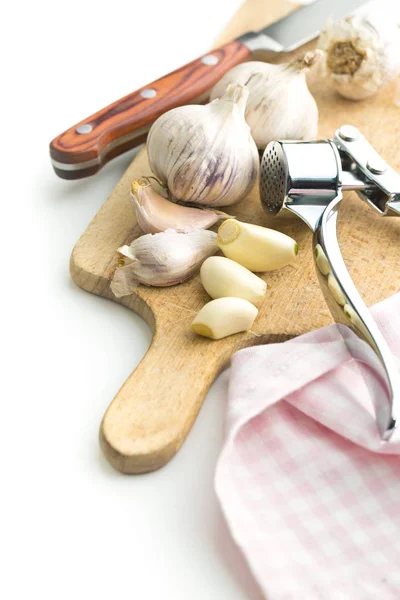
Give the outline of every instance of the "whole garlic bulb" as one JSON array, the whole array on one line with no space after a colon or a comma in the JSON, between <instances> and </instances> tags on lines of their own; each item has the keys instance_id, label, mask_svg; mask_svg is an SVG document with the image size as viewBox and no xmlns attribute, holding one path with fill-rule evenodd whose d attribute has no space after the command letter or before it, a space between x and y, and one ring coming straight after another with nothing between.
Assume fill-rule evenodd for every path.
<instances>
[{"instance_id":1,"label":"whole garlic bulb","mask_svg":"<svg viewBox=\"0 0 400 600\"><path fill-rule=\"evenodd\" d=\"M227 72L211 91L211 99L220 97L232 83L240 83L246 86L250 92L245 113L245 118L251 129L252 135L259 149L264 149L270 141L277 139L309 140L316 138L318 123L318 109L315 101L307 86L305 75L309 68L314 64L321 53L322 52L309 52L287 64L276 65L257 61L252 61L238 65Z\"/></svg>"},{"instance_id":2,"label":"whole garlic bulb","mask_svg":"<svg viewBox=\"0 0 400 600\"><path fill-rule=\"evenodd\" d=\"M363 99L376 93L380 87L395 77L400 71L400 29L394 22L374 13L363 15L353 15L343 20L329 24L319 38L318 47L325 52L324 70L325 75L329 77L338 93L347 98L355 100Z\"/></svg>"},{"instance_id":3,"label":"whole garlic bulb","mask_svg":"<svg viewBox=\"0 0 400 600\"><path fill-rule=\"evenodd\" d=\"M178 200L210 206L226 206L237 202L250 192L256 181L259 163L258 152L244 117L245 107L249 92L242 84L231 87L222 98L205 105L192 105L175 108L162 115L151 127L147 141L147 148L150 166L153 172Z\"/></svg>"}]
</instances>

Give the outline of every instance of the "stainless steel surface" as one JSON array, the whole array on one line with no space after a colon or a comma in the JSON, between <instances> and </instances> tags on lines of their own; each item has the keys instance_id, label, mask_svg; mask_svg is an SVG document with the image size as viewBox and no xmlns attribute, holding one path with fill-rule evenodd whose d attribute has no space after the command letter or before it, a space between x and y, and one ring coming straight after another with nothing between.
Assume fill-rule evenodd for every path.
<instances>
[{"instance_id":1,"label":"stainless steel surface","mask_svg":"<svg viewBox=\"0 0 400 600\"><path fill-rule=\"evenodd\" d=\"M156 96L157 92L155 89L151 88L146 88L140 92L140 94L142 97L147 99L152 98Z\"/></svg>"},{"instance_id":2,"label":"stainless steel surface","mask_svg":"<svg viewBox=\"0 0 400 600\"><path fill-rule=\"evenodd\" d=\"M337 196L340 158L335 146L330 140L322 140L315 142L284 141L286 142L275 141L268 144L261 161L260 178L260 188L261 200L266 210L275 216L290 212L300 217L313 231L317 226L324 208Z\"/></svg>"},{"instance_id":3,"label":"stainless steel surface","mask_svg":"<svg viewBox=\"0 0 400 600\"><path fill-rule=\"evenodd\" d=\"M387 210L386 216L400 216L400 201L395 202L395 201L391 202L386 203L386 212Z\"/></svg>"},{"instance_id":4,"label":"stainless steel surface","mask_svg":"<svg viewBox=\"0 0 400 600\"><path fill-rule=\"evenodd\" d=\"M93 130L93 126L90 124L83 124L76 128L76 132L79 134L85 134L89 133Z\"/></svg>"},{"instance_id":5,"label":"stainless steel surface","mask_svg":"<svg viewBox=\"0 0 400 600\"><path fill-rule=\"evenodd\" d=\"M340 138L346 141L352 141L356 140L359 136L359 132L357 128L351 125L342 125L338 131L338 134Z\"/></svg>"},{"instance_id":6,"label":"stainless steel surface","mask_svg":"<svg viewBox=\"0 0 400 600\"><path fill-rule=\"evenodd\" d=\"M369 171L375 174L381 174L387 171L388 167L387 163L381 159L374 157L376 158L369 159L366 166Z\"/></svg>"},{"instance_id":7,"label":"stainless steel surface","mask_svg":"<svg viewBox=\"0 0 400 600\"><path fill-rule=\"evenodd\" d=\"M386 163L374 148L362 134L360 131L353 127L358 134L350 140L344 139L341 133L343 126L336 131L334 142L343 157L345 157L352 170L357 172L358 177L362 179L369 184L365 191L359 191L359 196L372 208L382 216L399 216L396 203L400 201L400 175Z\"/></svg>"},{"instance_id":8,"label":"stainless steel surface","mask_svg":"<svg viewBox=\"0 0 400 600\"><path fill-rule=\"evenodd\" d=\"M358 130L347 126L337 131L335 140L323 140L315 142L289 141L274 141L267 146L261 162L260 177L260 194L262 203L266 210L274 216L292 214L302 219L314 233L313 248L319 282L330 311L338 324L345 325L353 331L353 337L345 330L344 338L351 351L358 347L354 343L354 334L366 342L371 350L364 349L358 350L367 362L381 373L387 392L387 397L380 398L375 408L377 425L383 440L389 439L400 417L400 372L385 340L352 281L342 258L336 235L337 212L342 198L342 189L356 189L358 194L373 196L380 189L375 180L382 176L369 173L368 178L341 144L345 137L347 144L367 143L364 154L376 158L369 145ZM389 210L400 215L400 196L398 202L392 199ZM323 254L324 268L320 269L320 257L317 261L316 253ZM342 167L342 162L346 167L345 171Z\"/></svg>"},{"instance_id":9,"label":"stainless steel surface","mask_svg":"<svg viewBox=\"0 0 400 600\"><path fill-rule=\"evenodd\" d=\"M356 288L348 272L342 257L338 243L336 229L338 210L342 197L340 191L338 197L327 206L323 213L319 227L315 231L313 240L314 256L318 278L326 302L335 321L350 328L354 333L368 344L380 361L381 365L377 365L373 354L364 349L364 361L371 365L381 375L386 387L387 397L380 398L378 402L374 407L378 429L383 440L388 440L397 424L400 423L400 373L396 362L382 334ZM344 305L338 302L338 295L333 293L328 276L323 274L319 269L315 254L316 248L324 253L330 270L329 278L333 276L345 300ZM357 346L353 343L351 349L352 353ZM351 337L345 337L346 344Z\"/></svg>"},{"instance_id":10,"label":"stainless steel surface","mask_svg":"<svg viewBox=\"0 0 400 600\"><path fill-rule=\"evenodd\" d=\"M260 189L261 199L265 209L275 216L279 213L282 208L284 202L287 195L288 173L287 162L279 142L272 142L266 149L262 157L260 173Z\"/></svg>"},{"instance_id":11,"label":"stainless steel surface","mask_svg":"<svg viewBox=\"0 0 400 600\"><path fill-rule=\"evenodd\" d=\"M317 36L326 23L329 18L337 20L349 14L367 2L364 0L318 0L314 3L306 6L294 11L284 18L270 25L258 32L247 34L238 38L243 43L247 45L252 52L256 50L264 50L277 52L294 50Z\"/></svg>"},{"instance_id":12,"label":"stainless steel surface","mask_svg":"<svg viewBox=\"0 0 400 600\"><path fill-rule=\"evenodd\" d=\"M219 61L218 57L212 54L210 54L203 57L202 56L201 62L204 64L212 66L218 63Z\"/></svg>"},{"instance_id":13,"label":"stainless steel surface","mask_svg":"<svg viewBox=\"0 0 400 600\"><path fill-rule=\"evenodd\" d=\"M238 40L248 47L251 52L254 53L260 51L267 53L264 59L267 59L269 53L274 54L279 53L284 51L284 47L278 42L272 38L266 35L262 32L247 32L247 33L239 37Z\"/></svg>"},{"instance_id":14,"label":"stainless steel surface","mask_svg":"<svg viewBox=\"0 0 400 600\"><path fill-rule=\"evenodd\" d=\"M354 172L350 171L342 171L341 180L341 190L353 190L357 191L362 190L373 190L374 188L373 184L368 183L363 179L357 176Z\"/></svg>"}]
</instances>

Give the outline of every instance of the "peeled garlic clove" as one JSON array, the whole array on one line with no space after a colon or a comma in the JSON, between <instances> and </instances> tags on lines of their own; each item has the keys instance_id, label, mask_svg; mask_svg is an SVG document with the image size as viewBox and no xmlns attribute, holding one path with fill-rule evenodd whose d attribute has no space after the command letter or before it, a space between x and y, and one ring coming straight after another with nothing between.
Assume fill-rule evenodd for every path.
<instances>
[{"instance_id":1,"label":"peeled garlic clove","mask_svg":"<svg viewBox=\"0 0 400 600\"><path fill-rule=\"evenodd\" d=\"M316 263L321 273L326 276L330 273L330 266L326 257L325 253L320 244L317 244L314 250L315 255L316 259Z\"/></svg>"},{"instance_id":2,"label":"peeled garlic clove","mask_svg":"<svg viewBox=\"0 0 400 600\"><path fill-rule=\"evenodd\" d=\"M332 273L329 273L328 278L328 286L334 299L339 305L344 306L346 303L346 299L336 279Z\"/></svg>"},{"instance_id":3,"label":"peeled garlic clove","mask_svg":"<svg viewBox=\"0 0 400 600\"><path fill-rule=\"evenodd\" d=\"M227 219L219 228L217 242L224 255L242 265L251 271L262 272L281 268L292 262L298 253L298 245L292 238L280 232L252 224L240 222L234 219Z\"/></svg>"},{"instance_id":4,"label":"peeled garlic clove","mask_svg":"<svg viewBox=\"0 0 400 600\"><path fill-rule=\"evenodd\" d=\"M234 297L244 299L258 307L261 303L265 296L267 287L265 281L241 265L234 261L224 257L212 256L203 263L200 270L200 275L203 286L208 294L215 299L223 297Z\"/></svg>"},{"instance_id":5,"label":"peeled garlic clove","mask_svg":"<svg viewBox=\"0 0 400 600\"><path fill-rule=\"evenodd\" d=\"M214 339L220 339L228 336L234 334L249 330L252 326L258 312L257 308L249 302L240 298L225 297L211 301L202 308L196 316L192 323L192 329L200 335Z\"/></svg>"},{"instance_id":6,"label":"peeled garlic clove","mask_svg":"<svg viewBox=\"0 0 400 600\"><path fill-rule=\"evenodd\" d=\"M234 203L246 196L254 186L258 174L259 162L258 152L244 117L244 112L249 90L240 85L231 87L223 97L203 106L192 105L175 108L161 116L151 127L147 141L147 149L150 166L154 174L166 185L177 200L211 206L226 206Z\"/></svg>"},{"instance_id":7,"label":"peeled garlic clove","mask_svg":"<svg viewBox=\"0 0 400 600\"><path fill-rule=\"evenodd\" d=\"M230 216L225 213L218 211L188 207L178 205L164 198L153 189L148 179L144 177L133 182L131 186L131 197L134 204L137 221L139 226L144 233L158 233L172 228L177 231L182 232L193 228L202 229L206 229L210 227L220 220Z\"/></svg>"},{"instance_id":8,"label":"peeled garlic clove","mask_svg":"<svg viewBox=\"0 0 400 600\"><path fill-rule=\"evenodd\" d=\"M187 279L197 271L204 260L215 253L218 249L215 232L206 230L196 229L180 232L170 229L161 233L144 235L135 240L128 246L122 246L118 252L129 260L129 264L116 270L110 287L116 297L121 297L132 293L139 283L147 285L160 287L176 285Z\"/></svg>"},{"instance_id":9,"label":"peeled garlic clove","mask_svg":"<svg viewBox=\"0 0 400 600\"><path fill-rule=\"evenodd\" d=\"M359 100L375 94L385 84L394 78L400 71L400 31L396 23L388 17L376 13L364 14L355 14L343 20L330 23L321 34L318 43L318 47L325 52L324 71L340 94L348 99Z\"/></svg>"},{"instance_id":10,"label":"peeled garlic clove","mask_svg":"<svg viewBox=\"0 0 400 600\"><path fill-rule=\"evenodd\" d=\"M245 118L251 129L252 135L259 149L264 149L270 141L278 139L290 139L294 140L313 139L317 136L318 116L318 109L315 101L307 86L305 75L308 70L320 56L321 52L309 52L287 64L276 65L254 61L244 63L234 67L224 75L211 91L211 99L220 97L228 88L232 84L242 83L246 85L250 92L246 107Z\"/></svg>"}]
</instances>

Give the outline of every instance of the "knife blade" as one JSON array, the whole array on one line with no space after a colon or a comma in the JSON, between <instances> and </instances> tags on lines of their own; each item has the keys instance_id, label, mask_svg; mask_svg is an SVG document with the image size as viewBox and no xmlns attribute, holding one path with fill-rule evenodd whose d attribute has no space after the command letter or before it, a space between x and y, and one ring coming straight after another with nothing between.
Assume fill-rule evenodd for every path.
<instances>
[{"instance_id":1,"label":"knife blade","mask_svg":"<svg viewBox=\"0 0 400 600\"><path fill-rule=\"evenodd\" d=\"M364 0L317 0L317 1L293 12L276 22L255 33L250 32L239 37L238 39L249 46L252 51L259 50L271 50L289 52L296 49L311 40L317 37L329 17L334 21L339 19L351 13L367 2Z\"/></svg>"},{"instance_id":2,"label":"knife blade","mask_svg":"<svg viewBox=\"0 0 400 600\"><path fill-rule=\"evenodd\" d=\"M50 156L53 167L57 175L65 179L78 179L92 175L99 171L106 162L145 141L148 131L155 120L163 113L178 106L191 103L200 103L206 99L210 90L224 74L234 66L249 59L256 53L258 58L267 59L270 55L291 51L317 36L329 16L335 20L345 16L364 4L367 0L317 0L316 2L294 11L282 19L257 32L249 32L117 101L75 125L53 139L50 145Z\"/></svg>"}]
</instances>

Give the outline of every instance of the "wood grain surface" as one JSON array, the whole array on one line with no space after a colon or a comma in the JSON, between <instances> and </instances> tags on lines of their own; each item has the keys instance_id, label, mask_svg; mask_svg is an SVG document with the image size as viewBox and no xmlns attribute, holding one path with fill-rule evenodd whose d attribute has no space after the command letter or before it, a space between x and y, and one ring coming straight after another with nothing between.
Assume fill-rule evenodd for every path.
<instances>
[{"instance_id":1,"label":"wood grain surface","mask_svg":"<svg viewBox=\"0 0 400 600\"><path fill-rule=\"evenodd\" d=\"M209 299L202 287L198 276L179 286L161 289L139 286L136 293L118 301L128 308L137 312L152 326L154 337L147 354L116 395L105 415L100 430L100 440L104 453L115 468L125 473L141 473L159 468L172 458L184 441L200 409L207 391L217 374L228 364L233 352L249 345L283 341L332 322L317 281L311 251L311 232L299 221L276 221L270 219L261 208L257 188L247 198L234 206L234 213L239 219L279 229L295 238L300 246L298 261L282 270L265 274L268 290L266 299L251 332L237 335L216 342L195 335L189 327L193 316ZM355 193L346 193L340 210L339 239L345 261L357 287L369 306L398 291L400 284L399 250L400 246L400 219L382 219L363 203ZM71 259L71 274L75 282L87 291L117 301L111 293L109 283L117 264L116 248L140 235L129 196L130 182L137 177L151 174L144 149L135 159L75 247ZM349 122L359 127L384 158L396 169L400 170L398 143L400 132L400 109L394 105L394 86L386 87L379 95L359 103L348 101L335 94L331 88L314 73L308 82L320 109L319 137L330 137L338 126ZM247 29L259 27L285 14L294 5L276 0L248 0L222 38L222 43Z\"/></svg>"},{"instance_id":2,"label":"wood grain surface","mask_svg":"<svg viewBox=\"0 0 400 600\"><path fill-rule=\"evenodd\" d=\"M217 63L204 63L201 57L119 100L77 124L55 138L50 145L50 154L52 159L61 163L78 164L97 160L99 163L74 170L54 167L56 173L61 177L67 179L78 179L95 173L112 158L142 143L151 124L163 113L175 107L204 98L204 94L231 68L250 57L250 50L239 41L233 40L222 45L213 51L212 57ZM79 134L76 129L82 125L90 125L92 129L89 133ZM153 97L143 97L141 91L150 89L156 93Z\"/></svg>"}]
</instances>

